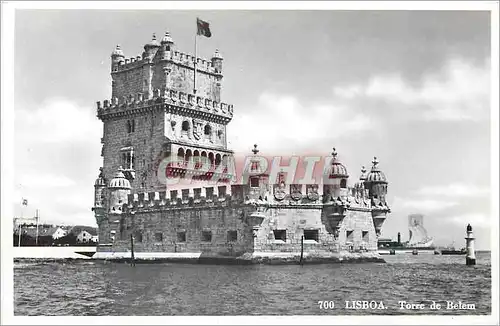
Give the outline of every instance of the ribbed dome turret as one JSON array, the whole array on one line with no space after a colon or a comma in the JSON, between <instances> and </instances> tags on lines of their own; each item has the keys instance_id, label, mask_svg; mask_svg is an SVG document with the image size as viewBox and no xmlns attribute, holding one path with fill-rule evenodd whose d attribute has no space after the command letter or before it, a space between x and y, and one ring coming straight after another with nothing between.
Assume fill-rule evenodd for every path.
<instances>
[{"instance_id":1,"label":"ribbed dome turret","mask_svg":"<svg viewBox=\"0 0 500 326\"><path fill-rule=\"evenodd\" d=\"M387 183L387 180L385 175L377 166L379 162L378 161L376 157L375 156L373 162L372 160L373 165L370 172L366 178L366 182L373 183Z\"/></svg>"},{"instance_id":2,"label":"ribbed dome turret","mask_svg":"<svg viewBox=\"0 0 500 326\"><path fill-rule=\"evenodd\" d=\"M144 46L145 51L146 50L150 48L155 48L160 46L160 45L157 40L156 37L155 33L153 33L152 40Z\"/></svg>"},{"instance_id":3,"label":"ribbed dome turret","mask_svg":"<svg viewBox=\"0 0 500 326\"><path fill-rule=\"evenodd\" d=\"M103 174L103 169L101 166L99 175L95 182L95 186L101 186L105 187L106 185L106 181Z\"/></svg>"},{"instance_id":4,"label":"ribbed dome turret","mask_svg":"<svg viewBox=\"0 0 500 326\"><path fill-rule=\"evenodd\" d=\"M172 38L171 37L169 32L166 32L164 36L161 41L162 44L167 43L172 44L174 43Z\"/></svg>"},{"instance_id":5,"label":"ribbed dome turret","mask_svg":"<svg viewBox=\"0 0 500 326\"><path fill-rule=\"evenodd\" d=\"M213 53L213 57L211 58L216 59L220 59L222 60L223 58L218 49L216 49L214 55Z\"/></svg>"},{"instance_id":6,"label":"ribbed dome turret","mask_svg":"<svg viewBox=\"0 0 500 326\"><path fill-rule=\"evenodd\" d=\"M333 150L332 154L333 158L331 162L331 165L328 171L328 175L330 179L337 178L348 178L348 175L346 167L341 163L338 161L337 157L337 153L335 148L333 148Z\"/></svg>"},{"instance_id":7,"label":"ribbed dome turret","mask_svg":"<svg viewBox=\"0 0 500 326\"><path fill-rule=\"evenodd\" d=\"M120 166L117 173L115 174L114 178L110 181L109 188L112 188L131 189L130 181L126 179L121 166Z\"/></svg>"},{"instance_id":8,"label":"ribbed dome turret","mask_svg":"<svg viewBox=\"0 0 500 326\"><path fill-rule=\"evenodd\" d=\"M113 51L111 55L113 57L124 57L124 54L122 50L121 49L120 45L117 45L115 49Z\"/></svg>"}]
</instances>

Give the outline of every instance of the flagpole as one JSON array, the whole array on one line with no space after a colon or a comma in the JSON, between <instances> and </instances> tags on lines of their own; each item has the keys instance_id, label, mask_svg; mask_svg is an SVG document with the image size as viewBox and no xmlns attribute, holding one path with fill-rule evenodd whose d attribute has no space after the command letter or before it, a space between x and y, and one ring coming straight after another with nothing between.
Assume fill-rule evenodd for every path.
<instances>
[{"instance_id":1,"label":"flagpole","mask_svg":"<svg viewBox=\"0 0 500 326\"><path fill-rule=\"evenodd\" d=\"M196 24L195 42L195 52L194 69L194 80L193 89L193 93L196 94L196 83L197 65L197 44L198 26L198 18Z\"/></svg>"},{"instance_id":2,"label":"flagpole","mask_svg":"<svg viewBox=\"0 0 500 326\"><path fill-rule=\"evenodd\" d=\"M39 223L38 208L36 211L36 247L38 244L38 237L39 227Z\"/></svg>"}]
</instances>

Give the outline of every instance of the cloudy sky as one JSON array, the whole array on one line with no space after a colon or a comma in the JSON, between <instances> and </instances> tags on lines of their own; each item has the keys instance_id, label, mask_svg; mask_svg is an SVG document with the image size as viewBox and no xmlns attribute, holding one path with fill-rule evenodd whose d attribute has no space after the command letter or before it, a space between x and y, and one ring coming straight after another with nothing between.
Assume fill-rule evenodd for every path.
<instances>
[{"instance_id":1,"label":"cloudy sky","mask_svg":"<svg viewBox=\"0 0 500 326\"><path fill-rule=\"evenodd\" d=\"M389 203L393 210L383 228L384 236L395 237L399 230L404 240L408 238L407 214L419 212L426 216L425 225L438 244L462 243L466 224L470 222L476 230L478 248L488 249L493 221L490 212L490 17L488 12L388 11L189 11L21 10L15 14L15 51L14 198L15 214L19 217L22 196L30 201L23 214L32 216L37 207L43 220L56 223L96 225L91 209L93 202L93 184L101 164L100 150L101 124L96 117L95 102L110 98L110 52L119 43L127 56L138 56L154 32L160 37L169 30L179 51L192 52L194 47L195 17L210 21L213 37L198 41L199 56L209 58L217 47L224 57L223 101L234 104L234 118L228 129L229 145L234 151L247 153L256 142L264 155L313 153L328 155L334 145L351 176L351 183L358 179L361 165L371 166L370 162L375 154L389 181Z\"/></svg>"}]
</instances>

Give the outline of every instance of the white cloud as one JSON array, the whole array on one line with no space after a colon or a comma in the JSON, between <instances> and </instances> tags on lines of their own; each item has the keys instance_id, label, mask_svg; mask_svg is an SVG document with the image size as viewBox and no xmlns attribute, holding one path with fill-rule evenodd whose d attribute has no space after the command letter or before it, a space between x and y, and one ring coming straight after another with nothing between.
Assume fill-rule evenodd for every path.
<instances>
[{"instance_id":1,"label":"white cloud","mask_svg":"<svg viewBox=\"0 0 500 326\"><path fill-rule=\"evenodd\" d=\"M420 86L412 86L397 74L381 75L372 77L367 83L349 85L344 87L334 87L334 94L339 97L347 99L362 98L368 98L381 99L401 104L402 108L412 106L419 106L417 116L427 120L443 120L447 121L470 120L481 120L489 117L490 97L490 66L488 62L481 66L476 66L472 63L457 59L451 59L441 71L430 73L424 76Z\"/></svg>"},{"instance_id":2,"label":"white cloud","mask_svg":"<svg viewBox=\"0 0 500 326\"><path fill-rule=\"evenodd\" d=\"M397 212L412 212L412 211L425 213L432 212L440 211L446 209L457 206L458 204L457 202L451 201L431 199L412 199L397 197L395 197L392 206L392 211L396 213Z\"/></svg>"},{"instance_id":3,"label":"white cloud","mask_svg":"<svg viewBox=\"0 0 500 326\"><path fill-rule=\"evenodd\" d=\"M63 98L53 98L43 103L40 107L30 110L20 108L16 108L15 115L15 132L19 138L24 143L34 143L38 142L49 143L66 143L86 141L91 141L95 142L95 137L100 138L102 133L102 123L95 117L95 110L89 107L81 107L73 102ZM94 137L89 136L94 135Z\"/></svg>"},{"instance_id":4,"label":"white cloud","mask_svg":"<svg viewBox=\"0 0 500 326\"><path fill-rule=\"evenodd\" d=\"M487 196L490 192L488 188L483 188L472 185L468 185L456 183L443 186L425 186L416 191L417 195L430 196L435 196L458 197L474 197Z\"/></svg>"},{"instance_id":5,"label":"white cloud","mask_svg":"<svg viewBox=\"0 0 500 326\"><path fill-rule=\"evenodd\" d=\"M472 227L491 227L491 218L485 214L477 213L468 213L470 214L456 215L442 218L444 220L454 224L458 226L465 226L470 223Z\"/></svg>"},{"instance_id":6,"label":"white cloud","mask_svg":"<svg viewBox=\"0 0 500 326\"><path fill-rule=\"evenodd\" d=\"M228 127L229 147L237 151L248 151L253 143L265 143L267 149L283 148L287 146L294 147L337 138L341 136L349 136L374 127L373 122L369 116L354 112L345 106L334 103L322 104L312 104L302 103L292 96L265 93L260 96L257 105L259 109L253 110L240 110L249 114L235 115Z\"/></svg>"}]
</instances>

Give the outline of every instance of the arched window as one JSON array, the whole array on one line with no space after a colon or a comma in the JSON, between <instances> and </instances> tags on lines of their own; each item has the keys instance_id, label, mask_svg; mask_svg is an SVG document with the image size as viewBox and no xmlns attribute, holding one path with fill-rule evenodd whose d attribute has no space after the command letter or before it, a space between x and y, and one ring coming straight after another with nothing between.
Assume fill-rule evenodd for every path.
<instances>
[{"instance_id":1,"label":"arched window","mask_svg":"<svg viewBox=\"0 0 500 326\"><path fill-rule=\"evenodd\" d=\"M340 186L340 188L346 188L347 186L347 180L345 179L341 179Z\"/></svg>"},{"instance_id":2,"label":"arched window","mask_svg":"<svg viewBox=\"0 0 500 326\"><path fill-rule=\"evenodd\" d=\"M184 160L184 150L183 148L179 148L178 151L177 155L179 160L182 161Z\"/></svg>"},{"instance_id":3,"label":"arched window","mask_svg":"<svg viewBox=\"0 0 500 326\"><path fill-rule=\"evenodd\" d=\"M132 130L132 126L130 120L127 120L127 133L131 133Z\"/></svg>"},{"instance_id":4,"label":"arched window","mask_svg":"<svg viewBox=\"0 0 500 326\"><path fill-rule=\"evenodd\" d=\"M206 136L210 136L212 134L212 130L210 125L207 124L204 128L204 133Z\"/></svg>"},{"instance_id":5,"label":"arched window","mask_svg":"<svg viewBox=\"0 0 500 326\"><path fill-rule=\"evenodd\" d=\"M182 131L186 133L189 131L189 122L187 121L183 121L182 126Z\"/></svg>"},{"instance_id":6,"label":"arched window","mask_svg":"<svg viewBox=\"0 0 500 326\"><path fill-rule=\"evenodd\" d=\"M196 149L193 153L194 167L196 169L200 167L201 166L199 158L200 156L200 152L197 150Z\"/></svg>"},{"instance_id":7,"label":"arched window","mask_svg":"<svg viewBox=\"0 0 500 326\"><path fill-rule=\"evenodd\" d=\"M189 149L187 150L186 151L185 158L185 162L189 162L191 159L192 155L192 151Z\"/></svg>"},{"instance_id":8,"label":"arched window","mask_svg":"<svg viewBox=\"0 0 500 326\"><path fill-rule=\"evenodd\" d=\"M208 157L212 166L214 165L214 155L211 151L208 155Z\"/></svg>"}]
</instances>

